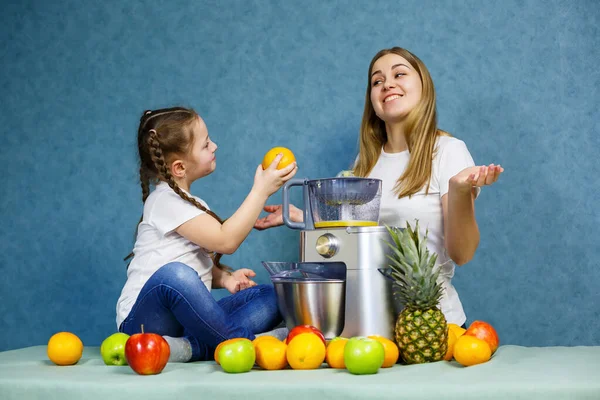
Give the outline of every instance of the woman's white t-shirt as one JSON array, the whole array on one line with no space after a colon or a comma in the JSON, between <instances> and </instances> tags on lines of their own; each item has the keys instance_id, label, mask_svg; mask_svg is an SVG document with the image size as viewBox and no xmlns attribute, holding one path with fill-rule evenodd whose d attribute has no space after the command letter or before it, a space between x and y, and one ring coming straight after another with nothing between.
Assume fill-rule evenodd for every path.
<instances>
[{"instance_id":1,"label":"woman's white t-shirt","mask_svg":"<svg viewBox=\"0 0 600 400\"><path fill-rule=\"evenodd\" d=\"M417 219L422 235L428 230L427 247L433 252L438 253L437 264L442 265L439 279L442 283L444 291L440 304L447 322L462 325L467 320L458 295L451 282L454 273L455 265L447 254L444 239L444 228L441 197L448 193L450 178L466 168L474 166L474 162L464 142L455 138L441 135L437 140L433 160L431 180L427 196L426 193L427 184L418 192L410 197L398 198L394 191L397 180L402 174L408 165L410 155L408 150L398 153L387 153L382 150L378 160L368 177L382 179L382 193L380 213L380 225L385 224L389 226L406 227L407 220L413 227Z\"/></svg>"},{"instance_id":2,"label":"woman's white t-shirt","mask_svg":"<svg viewBox=\"0 0 600 400\"><path fill-rule=\"evenodd\" d=\"M134 247L134 256L127 270L127 280L124 286L116 307L117 315L116 321L118 327L128 315L145 283L159 268L171 262L181 262L196 270L199 276L210 291L212 283L212 272L213 262L208 252L179 234L175 231L180 225L205 212L199 209L176 194L165 182L160 182L148 197L144 205L143 219L138 228L137 238ZM207 205L200 198L192 196L208 209Z\"/></svg>"}]
</instances>

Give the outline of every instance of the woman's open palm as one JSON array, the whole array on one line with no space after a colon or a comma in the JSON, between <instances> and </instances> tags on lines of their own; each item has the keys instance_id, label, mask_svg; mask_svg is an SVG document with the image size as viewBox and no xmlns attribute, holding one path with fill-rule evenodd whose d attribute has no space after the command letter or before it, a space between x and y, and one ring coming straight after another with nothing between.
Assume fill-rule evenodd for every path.
<instances>
[{"instance_id":1,"label":"woman's open palm","mask_svg":"<svg viewBox=\"0 0 600 400\"><path fill-rule=\"evenodd\" d=\"M504 169L499 165L490 164L489 166L475 166L466 168L450 179L450 183L456 190L463 191L469 191L474 187L489 186L496 182L504 171Z\"/></svg>"}]
</instances>

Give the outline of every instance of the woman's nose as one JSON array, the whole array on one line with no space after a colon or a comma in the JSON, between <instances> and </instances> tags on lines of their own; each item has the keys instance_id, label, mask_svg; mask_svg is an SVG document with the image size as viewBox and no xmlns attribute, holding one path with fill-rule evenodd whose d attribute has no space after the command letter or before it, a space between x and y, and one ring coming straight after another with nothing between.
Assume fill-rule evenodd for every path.
<instances>
[{"instance_id":1,"label":"woman's nose","mask_svg":"<svg viewBox=\"0 0 600 400\"><path fill-rule=\"evenodd\" d=\"M394 88L395 86L395 84L393 80L388 80L386 79L384 83L384 88L387 89Z\"/></svg>"}]
</instances>

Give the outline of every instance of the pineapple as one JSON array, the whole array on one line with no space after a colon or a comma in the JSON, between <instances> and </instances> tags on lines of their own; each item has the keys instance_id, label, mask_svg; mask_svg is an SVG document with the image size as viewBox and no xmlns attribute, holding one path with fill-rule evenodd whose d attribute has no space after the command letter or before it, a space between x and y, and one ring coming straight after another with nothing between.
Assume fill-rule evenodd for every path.
<instances>
[{"instance_id":1,"label":"pineapple","mask_svg":"<svg viewBox=\"0 0 600 400\"><path fill-rule=\"evenodd\" d=\"M395 296L404 305L404 309L399 313L395 326L395 338L400 350L401 357L408 364L422 363L442 360L446 353L447 347L447 324L444 316L439 307L439 302L443 289L437 281L440 268L434 269L438 254L431 254L426 246L427 234L423 237L419 232L418 220L414 230L408 222L406 229L393 228L387 227L394 243L387 243L392 250L386 275L394 281Z\"/></svg>"}]
</instances>

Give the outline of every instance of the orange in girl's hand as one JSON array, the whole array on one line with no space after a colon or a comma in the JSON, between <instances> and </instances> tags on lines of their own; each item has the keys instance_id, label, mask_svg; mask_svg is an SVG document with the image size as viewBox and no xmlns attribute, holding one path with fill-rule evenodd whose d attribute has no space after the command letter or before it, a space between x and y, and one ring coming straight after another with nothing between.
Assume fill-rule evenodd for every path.
<instances>
[{"instance_id":1,"label":"orange in girl's hand","mask_svg":"<svg viewBox=\"0 0 600 400\"><path fill-rule=\"evenodd\" d=\"M242 340L248 340L249 342L249 339L243 338L234 338L223 341L219 344L215 350L214 354L214 358L216 362L216 363L220 365L218 358L218 355L221 348L226 345L232 343Z\"/></svg>"},{"instance_id":2,"label":"orange in girl's hand","mask_svg":"<svg viewBox=\"0 0 600 400\"><path fill-rule=\"evenodd\" d=\"M330 368L345 369L344 352L345 346L348 341L347 338L338 337L333 339L328 343L326 350L326 361Z\"/></svg>"},{"instance_id":3,"label":"orange in girl's hand","mask_svg":"<svg viewBox=\"0 0 600 400\"><path fill-rule=\"evenodd\" d=\"M280 370L285 368L288 364L286 356L287 345L281 341L273 337L266 336L257 338L253 343L255 348L256 356L256 364L260 367L266 370Z\"/></svg>"},{"instance_id":4,"label":"orange in girl's hand","mask_svg":"<svg viewBox=\"0 0 600 400\"><path fill-rule=\"evenodd\" d=\"M374 339L378 341L383 345L384 349L384 361L381 367L384 368L392 367L398 361L399 355L399 349L396 343L389 339L379 335L372 335L367 337Z\"/></svg>"},{"instance_id":5,"label":"orange in girl's hand","mask_svg":"<svg viewBox=\"0 0 600 400\"><path fill-rule=\"evenodd\" d=\"M294 154L288 149L284 147L274 147L266 153L264 157L262 162L262 166L263 170L267 169L271 164L279 153L282 153L283 155L277 166L277 169L281 169L296 161Z\"/></svg>"},{"instance_id":6,"label":"orange in girl's hand","mask_svg":"<svg viewBox=\"0 0 600 400\"><path fill-rule=\"evenodd\" d=\"M312 333L301 333L293 338L289 343L287 349L287 360L290 366L294 369L314 369L319 368L325 359L326 353L326 347L322 340L316 335Z\"/></svg>"}]
</instances>

